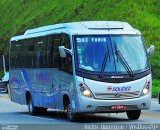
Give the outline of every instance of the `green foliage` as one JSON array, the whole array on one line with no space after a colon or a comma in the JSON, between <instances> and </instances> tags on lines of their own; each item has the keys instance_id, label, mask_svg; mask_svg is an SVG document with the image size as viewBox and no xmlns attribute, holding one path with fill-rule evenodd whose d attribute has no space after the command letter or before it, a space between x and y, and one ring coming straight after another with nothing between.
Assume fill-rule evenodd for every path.
<instances>
[{"instance_id":1,"label":"green foliage","mask_svg":"<svg viewBox=\"0 0 160 130\"><path fill-rule=\"evenodd\" d=\"M153 82L152 87L153 85L152 90L152 97L158 97L158 91L160 91L160 80L153 80Z\"/></svg>"},{"instance_id":2,"label":"green foliage","mask_svg":"<svg viewBox=\"0 0 160 130\"><path fill-rule=\"evenodd\" d=\"M0 79L4 74L4 72L2 71L0 71Z\"/></svg>"},{"instance_id":3,"label":"green foliage","mask_svg":"<svg viewBox=\"0 0 160 130\"><path fill-rule=\"evenodd\" d=\"M159 70L160 64L160 42L159 44L160 38L160 28L159 30L160 24L160 0L46 0L1 0L0 3L0 53L4 52L8 54L8 43L11 37L15 35L23 34L26 29L52 24L66 22L78 21L101 20L108 20L125 21L129 23L134 27L140 30L142 33L146 42L147 48L151 44L156 45L156 50L155 55L151 58L151 62L153 73L153 77L160 80L160 68Z\"/></svg>"}]
</instances>

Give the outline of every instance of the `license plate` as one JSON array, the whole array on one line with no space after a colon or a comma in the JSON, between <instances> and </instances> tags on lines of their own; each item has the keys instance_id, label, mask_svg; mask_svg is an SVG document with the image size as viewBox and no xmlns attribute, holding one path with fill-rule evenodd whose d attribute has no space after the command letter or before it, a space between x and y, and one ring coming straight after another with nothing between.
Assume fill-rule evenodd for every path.
<instances>
[{"instance_id":1,"label":"license plate","mask_svg":"<svg viewBox=\"0 0 160 130\"><path fill-rule=\"evenodd\" d=\"M111 108L111 110L124 110L125 108L125 106L123 105L112 105Z\"/></svg>"}]
</instances>

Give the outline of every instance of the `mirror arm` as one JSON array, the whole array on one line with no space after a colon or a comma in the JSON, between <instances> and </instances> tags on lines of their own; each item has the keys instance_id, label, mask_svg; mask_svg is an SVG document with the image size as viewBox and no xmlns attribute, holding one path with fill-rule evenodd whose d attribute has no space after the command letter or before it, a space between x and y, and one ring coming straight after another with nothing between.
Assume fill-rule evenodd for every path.
<instances>
[{"instance_id":1,"label":"mirror arm","mask_svg":"<svg viewBox=\"0 0 160 130\"><path fill-rule=\"evenodd\" d=\"M147 51L148 55L150 52L150 48L148 48Z\"/></svg>"},{"instance_id":2,"label":"mirror arm","mask_svg":"<svg viewBox=\"0 0 160 130\"><path fill-rule=\"evenodd\" d=\"M72 50L65 48L63 49L68 53L72 55Z\"/></svg>"}]
</instances>

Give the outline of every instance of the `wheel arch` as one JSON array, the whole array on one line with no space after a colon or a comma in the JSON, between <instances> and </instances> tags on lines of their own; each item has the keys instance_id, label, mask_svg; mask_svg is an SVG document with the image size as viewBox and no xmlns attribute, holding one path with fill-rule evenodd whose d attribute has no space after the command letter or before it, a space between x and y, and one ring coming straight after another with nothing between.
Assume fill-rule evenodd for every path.
<instances>
[{"instance_id":1,"label":"wheel arch","mask_svg":"<svg viewBox=\"0 0 160 130\"><path fill-rule=\"evenodd\" d=\"M70 96L68 94L64 94L63 97L63 107L65 111L67 109L67 105L71 102L70 100Z\"/></svg>"},{"instance_id":2,"label":"wheel arch","mask_svg":"<svg viewBox=\"0 0 160 130\"><path fill-rule=\"evenodd\" d=\"M28 91L26 91L26 104L29 104L29 101L31 97L31 93Z\"/></svg>"}]
</instances>

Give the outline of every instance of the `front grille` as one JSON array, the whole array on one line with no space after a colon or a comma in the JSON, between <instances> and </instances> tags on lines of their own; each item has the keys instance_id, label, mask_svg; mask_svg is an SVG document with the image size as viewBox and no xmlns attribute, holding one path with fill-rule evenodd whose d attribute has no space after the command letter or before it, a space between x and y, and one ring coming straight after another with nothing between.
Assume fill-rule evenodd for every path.
<instances>
[{"instance_id":1,"label":"front grille","mask_svg":"<svg viewBox=\"0 0 160 130\"><path fill-rule=\"evenodd\" d=\"M139 91L134 91L136 92L123 92L109 93L97 93L96 91L95 95L97 99L122 99L135 98L139 96Z\"/></svg>"}]
</instances>

